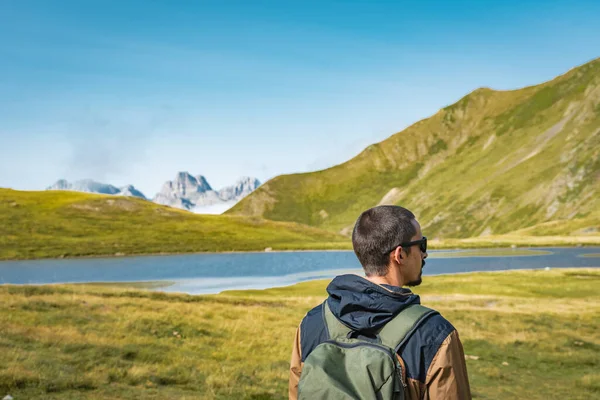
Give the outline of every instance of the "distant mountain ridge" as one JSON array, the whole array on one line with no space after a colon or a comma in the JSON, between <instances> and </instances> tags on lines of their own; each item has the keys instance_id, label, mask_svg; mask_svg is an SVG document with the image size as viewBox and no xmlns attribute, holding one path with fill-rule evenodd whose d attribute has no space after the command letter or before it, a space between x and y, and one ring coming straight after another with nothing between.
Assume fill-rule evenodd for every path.
<instances>
[{"instance_id":1,"label":"distant mountain ridge","mask_svg":"<svg viewBox=\"0 0 600 400\"><path fill-rule=\"evenodd\" d=\"M260 186L260 180L250 177L243 177L237 180L235 184L223 188L219 190L214 190L203 175L193 176L187 172L179 172L173 181L167 181L151 201L160 204L201 213L220 214ZM64 190L103 194L136 197L149 200L146 196L132 185L127 185L121 188L89 179L79 180L71 183L64 179L61 179L45 190Z\"/></svg>"},{"instance_id":2,"label":"distant mountain ridge","mask_svg":"<svg viewBox=\"0 0 600 400\"><path fill-rule=\"evenodd\" d=\"M193 176L187 172L179 172L173 181L167 181L163 186L161 190L152 200L156 203L197 212L210 207L221 206L222 211L232 206L238 201L249 194L261 185L259 179L248 177L242 177L233 185L225 187L217 191L213 189L204 176L201 175Z\"/></svg>"},{"instance_id":3,"label":"distant mountain ridge","mask_svg":"<svg viewBox=\"0 0 600 400\"><path fill-rule=\"evenodd\" d=\"M527 228L528 232L547 232L552 225L552 232L575 235L577 231L600 233L600 60L596 59L545 83L516 90L500 91L484 88L477 89L453 104L379 143L371 145L349 161L322 171L278 176L270 180L226 213L248 216L256 216L279 221L292 221L347 234L362 211L379 204L403 205L416 213L426 236L434 238L461 238L502 234Z\"/></svg>"},{"instance_id":4,"label":"distant mountain ridge","mask_svg":"<svg viewBox=\"0 0 600 400\"><path fill-rule=\"evenodd\" d=\"M46 188L46 190L65 190L103 194L127 196L136 197L144 199L147 199L146 196L132 185L128 185L118 188L112 185L98 182L91 179L86 179L80 180L70 183L64 179L60 179L54 184Z\"/></svg>"}]
</instances>

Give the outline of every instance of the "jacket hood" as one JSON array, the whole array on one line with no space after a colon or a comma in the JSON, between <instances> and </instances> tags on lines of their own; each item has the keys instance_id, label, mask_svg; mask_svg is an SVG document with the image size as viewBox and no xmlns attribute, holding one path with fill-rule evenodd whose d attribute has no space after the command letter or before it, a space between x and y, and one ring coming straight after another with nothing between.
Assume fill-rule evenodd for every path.
<instances>
[{"instance_id":1,"label":"jacket hood","mask_svg":"<svg viewBox=\"0 0 600 400\"><path fill-rule=\"evenodd\" d=\"M332 312L342 323L356 331L368 333L375 332L392 319L401 311L409 305L420 304L419 296L414 294L410 290L390 285L377 285L360 276L347 274L334 278L327 288L329 295L327 302Z\"/></svg>"}]
</instances>

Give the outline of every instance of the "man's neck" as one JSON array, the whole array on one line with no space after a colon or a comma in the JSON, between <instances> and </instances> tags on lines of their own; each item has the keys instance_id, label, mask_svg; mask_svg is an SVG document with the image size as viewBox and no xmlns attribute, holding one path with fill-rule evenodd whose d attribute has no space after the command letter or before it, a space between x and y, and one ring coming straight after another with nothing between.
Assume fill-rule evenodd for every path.
<instances>
[{"instance_id":1,"label":"man's neck","mask_svg":"<svg viewBox=\"0 0 600 400\"><path fill-rule=\"evenodd\" d=\"M365 278L371 282L380 285L384 285L382 284L394 286L401 287L403 286L403 282L399 281L397 277L395 276L387 275L385 276L366 276Z\"/></svg>"}]
</instances>

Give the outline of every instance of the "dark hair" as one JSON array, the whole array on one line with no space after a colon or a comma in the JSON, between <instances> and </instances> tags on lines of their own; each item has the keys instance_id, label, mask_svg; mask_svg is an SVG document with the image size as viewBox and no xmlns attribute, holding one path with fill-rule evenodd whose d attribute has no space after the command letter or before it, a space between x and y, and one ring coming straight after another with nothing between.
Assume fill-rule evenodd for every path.
<instances>
[{"instance_id":1,"label":"dark hair","mask_svg":"<svg viewBox=\"0 0 600 400\"><path fill-rule=\"evenodd\" d=\"M401 243L408 242L417 233L412 221L416 218L411 211L399 206L384 205L372 208L363 212L358 219L353 229L352 240L354 251L365 271L367 276L383 276L388 272L389 256L389 250ZM405 252L411 252L408 247Z\"/></svg>"}]
</instances>

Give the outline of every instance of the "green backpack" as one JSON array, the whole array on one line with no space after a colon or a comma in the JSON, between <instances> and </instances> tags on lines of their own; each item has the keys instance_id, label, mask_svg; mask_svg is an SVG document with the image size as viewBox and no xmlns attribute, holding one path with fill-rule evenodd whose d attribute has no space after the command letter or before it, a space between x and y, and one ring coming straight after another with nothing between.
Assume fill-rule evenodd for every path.
<instances>
[{"instance_id":1,"label":"green backpack","mask_svg":"<svg viewBox=\"0 0 600 400\"><path fill-rule=\"evenodd\" d=\"M323 302L323 313L330 339L321 343L305 359L298 387L299 400L335 399L386 399L403 400L405 384L402 378L403 374L396 353L410 335L426 317L437 312L420 305L412 305L402 311L381 329L374 340L356 338L356 332L344 325L334 316L326 302Z\"/></svg>"}]
</instances>

